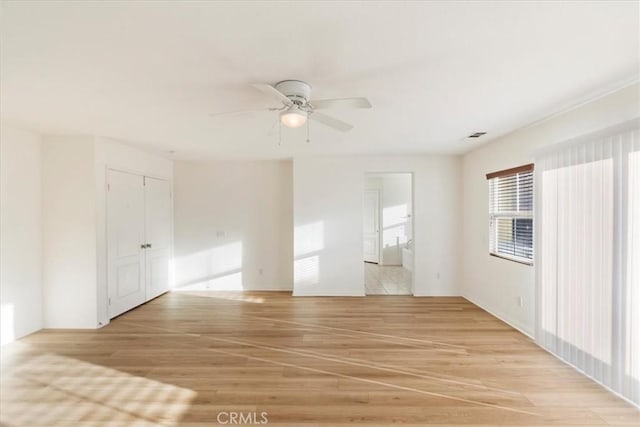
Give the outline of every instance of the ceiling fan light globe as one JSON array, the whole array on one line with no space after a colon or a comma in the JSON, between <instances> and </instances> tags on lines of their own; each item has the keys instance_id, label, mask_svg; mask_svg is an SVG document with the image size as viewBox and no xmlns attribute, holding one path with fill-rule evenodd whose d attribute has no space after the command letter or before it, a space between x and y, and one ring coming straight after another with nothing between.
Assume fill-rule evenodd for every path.
<instances>
[{"instance_id":1,"label":"ceiling fan light globe","mask_svg":"<svg viewBox=\"0 0 640 427\"><path fill-rule=\"evenodd\" d=\"M296 108L292 108L281 113L280 116L281 123L285 126L289 128L297 128L302 126L306 123L307 119L307 113L300 110Z\"/></svg>"}]
</instances>

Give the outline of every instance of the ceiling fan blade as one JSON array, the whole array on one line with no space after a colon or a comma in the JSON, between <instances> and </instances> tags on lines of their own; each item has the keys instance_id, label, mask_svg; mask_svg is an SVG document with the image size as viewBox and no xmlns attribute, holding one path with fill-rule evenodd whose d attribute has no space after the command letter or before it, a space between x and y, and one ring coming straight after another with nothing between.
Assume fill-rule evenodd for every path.
<instances>
[{"instance_id":1,"label":"ceiling fan blade","mask_svg":"<svg viewBox=\"0 0 640 427\"><path fill-rule=\"evenodd\" d=\"M337 119L327 115L315 111L309 114L309 118L330 127L343 132L347 132L351 130L353 126L349 124Z\"/></svg>"},{"instance_id":2,"label":"ceiling fan blade","mask_svg":"<svg viewBox=\"0 0 640 427\"><path fill-rule=\"evenodd\" d=\"M265 84L252 84L253 87L270 97L276 98L285 105L290 107L294 103L284 94L271 85Z\"/></svg>"},{"instance_id":3,"label":"ceiling fan blade","mask_svg":"<svg viewBox=\"0 0 640 427\"><path fill-rule=\"evenodd\" d=\"M359 97L355 98L328 99L318 100L314 100L310 101L311 106L315 109L338 108L366 108L364 109L372 108L372 105L367 98Z\"/></svg>"},{"instance_id":4,"label":"ceiling fan blade","mask_svg":"<svg viewBox=\"0 0 640 427\"><path fill-rule=\"evenodd\" d=\"M228 111L224 112L210 113L209 114L210 117L214 117L228 115L240 114L253 112L270 111L275 111L280 110L279 108L271 107L271 108L249 109Z\"/></svg>"}]
</instances>

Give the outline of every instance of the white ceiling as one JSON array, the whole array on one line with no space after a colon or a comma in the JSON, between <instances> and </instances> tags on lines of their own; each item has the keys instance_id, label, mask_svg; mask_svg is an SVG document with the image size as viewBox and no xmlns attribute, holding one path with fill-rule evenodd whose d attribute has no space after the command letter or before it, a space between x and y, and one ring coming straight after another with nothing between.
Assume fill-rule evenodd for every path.
<instances>
[{"instance_id":1,"label":"white ceiling","mask_svg":"<svg viewBox=\"0 0 640 427\"><path fill-rule=\"evenodd\" d=\"M283 158L305 154L461 153L495 137L638 79L640 50L638 2L390 2L121 2L29 2L2 2L0 50L0 107L3 120L46 133L81 133L118 138L166 151L175 149L177 158ZM214 118L207 113L236 109L266 107L274 104L247 84L254 82L275 83L284 79L302 79L313 85L313 98L367 96L374 105L372 110L326 111L356 126L346 135L312 122L310 144L305 144L305 130L283 129L281 147L277 135L268 135L277 113L260 113ZM464 137L479 130L489 134L478 141L464 141Z\"/></svg>"}]
</instances>

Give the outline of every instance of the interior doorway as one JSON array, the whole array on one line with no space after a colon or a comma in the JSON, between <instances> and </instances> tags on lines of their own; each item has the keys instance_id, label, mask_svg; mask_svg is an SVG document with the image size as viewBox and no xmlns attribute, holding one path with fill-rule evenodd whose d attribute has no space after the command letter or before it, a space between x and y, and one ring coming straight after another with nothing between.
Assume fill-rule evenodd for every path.
<instances>
[{"instance_id":1,"label":"interior doorway","mask_svg":"<svg viewBox=\"0 0 640 427\"><path fill-rule=\"evenodd\" d=\"M409 173L366 173L363 197L363 257L365 273L365 294L370 295L413 295L413 175Z\"/></svg>"}]
</instances>

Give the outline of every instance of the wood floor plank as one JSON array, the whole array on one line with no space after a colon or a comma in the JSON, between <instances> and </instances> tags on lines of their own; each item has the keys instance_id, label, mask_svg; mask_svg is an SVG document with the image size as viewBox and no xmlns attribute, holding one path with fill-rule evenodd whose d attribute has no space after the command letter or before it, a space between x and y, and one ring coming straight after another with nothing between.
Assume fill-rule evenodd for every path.
<instances>
[{"instance_id":1,"label":"wood floor plank","mask_svg":"<svg viewBox=\"0 0 640 427\"><path fill-rule=\"evenodd\" d=\"M169 293L119 317L100 330L43 330L2 348L0 387L0 423L5 426L217 426L219 415L235 411L250 414L268 413L269 425L295 426L386 425L390 424L456 426L541 426L640 425L640 411L537 347L530 339L462 298L417 298L401 296L374 296L362 298L292 298L289 293L231 292L199 292Z\"/></svg>"}]
</instances>

